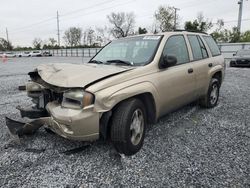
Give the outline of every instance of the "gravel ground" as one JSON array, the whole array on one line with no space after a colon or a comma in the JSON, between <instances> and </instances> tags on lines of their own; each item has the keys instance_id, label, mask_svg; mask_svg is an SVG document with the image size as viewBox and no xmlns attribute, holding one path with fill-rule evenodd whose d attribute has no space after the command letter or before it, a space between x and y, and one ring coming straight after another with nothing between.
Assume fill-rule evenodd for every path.
<instances>
[{"instance_id":1,"label":"gravel ground","mask_svg":"<svg viewBox=\"0 0 250 188\"><path fill-rule=\"evenodd\" d=\"M24 84L28 79L26 73L41 63L54 62L63 62L80 63L87 59L75 58L29 58L13 59L5 63L0 62L0 165L0 187L7 187L250 187L250 84L250 69L238 68L228 68L226 77L221 89L221 94L218 106L213 109L203 109L195 104L189 105L160 119L159 123L151 126L146 135L145 143L141 151L134 156L128 157L118 155L110 144L100 141L94 142L90 146L86 143L69 141L53 134L49 134L42 127L35 135L23 137L20 144L14 142L7 132L4 119L6 115L15 118L19 118L18 111L14 108L19 104L24 105L30 102L25 93L17 90L18 85ZM74 153L64 152L78 147L82 151Z\"/></svg>"}]
</instances>

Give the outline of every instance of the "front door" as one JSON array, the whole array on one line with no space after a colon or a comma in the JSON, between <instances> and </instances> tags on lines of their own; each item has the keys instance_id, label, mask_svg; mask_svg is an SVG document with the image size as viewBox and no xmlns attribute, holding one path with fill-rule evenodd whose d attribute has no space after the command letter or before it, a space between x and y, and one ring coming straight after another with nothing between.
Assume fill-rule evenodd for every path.
<instances>
[{"instance_id":1,"label":"front door","mask_svg":"<svg viewBox=\"0 0 250 188\"><path fill-rule=\"evenodd\" d=\"M157 89L158 87L159 96L161 100L160 115L163 115L170 111L177 109L181 106L193 101L196 97L195 87L196 88L194 68L192 63L190 63L189 53L188 50L185 39L183 35L175 35L169 37L165 45L162 56L169 55L177 57L177 63L176 65L159 71L158 74Z\"/></svg>"}]
</instances>

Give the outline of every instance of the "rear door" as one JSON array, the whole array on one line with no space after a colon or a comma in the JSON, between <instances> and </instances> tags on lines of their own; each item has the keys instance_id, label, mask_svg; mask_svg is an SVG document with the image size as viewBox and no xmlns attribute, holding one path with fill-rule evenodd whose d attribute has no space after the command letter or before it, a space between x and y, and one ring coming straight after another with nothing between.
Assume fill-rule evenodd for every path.
<instances>
[{"instance_id":1,"label":"rear door","mask_svg":"<svg viewBox=\"0 0 250 188\"><path fill-rule=\"evenodd\" d=\"M209 59L208 51L207 50L204 43L199 35L189 34L187 36L189 43L191 47L192 53L192 63L194 68L196 83L196 91L198 96L196 97L204 95L206 93L206 89L209 82L210 81L208 71L209 73L209 70L213 65L211 58Z\"/></svg>"},{"instance_id":2,"label":"rear door","mask_svg":"<svg viewBox=\"0 0 250 188\"><path fill-rule=\"evenodd\" d=\"M163 56L169 55L177 57L177 65L168 68L160 70L157 76L157 87L161 101L161 105L160 114L162 115L177 108L190 102L195 99L195 78L192 63L190 63L189 52L187 46L186 41L183 35L174 35L170 36L166 42L162 55Z\"/></svg>"}]
</instances>

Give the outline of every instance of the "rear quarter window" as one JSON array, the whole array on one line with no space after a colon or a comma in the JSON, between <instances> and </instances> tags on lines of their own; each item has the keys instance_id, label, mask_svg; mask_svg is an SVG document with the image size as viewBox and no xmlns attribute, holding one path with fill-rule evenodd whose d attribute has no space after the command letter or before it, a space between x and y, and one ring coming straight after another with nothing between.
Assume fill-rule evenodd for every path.
<instances>
[{"instance_id":1,"label":"rear quarter window","mask_svg":"<svg viewBox=\"0 0 250 188\"><path fill-rule=\"evenodd\" d=\"M212 37L210 36L202 36L209 48L212 54L212 56L217 56L221 54L221 53L216 43Z\"/></svg>"}]
</instances>

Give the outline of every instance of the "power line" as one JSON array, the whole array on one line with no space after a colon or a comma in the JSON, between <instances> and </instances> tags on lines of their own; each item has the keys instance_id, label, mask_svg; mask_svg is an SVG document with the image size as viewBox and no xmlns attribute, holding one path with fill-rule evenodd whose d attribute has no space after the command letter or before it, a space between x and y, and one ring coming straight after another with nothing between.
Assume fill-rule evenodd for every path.
<instances>
[{"instance_id":1,"label":"power line","mask_svg":"<svg viewBox=\"0 0 250 188\"><path fill-rule=\"evenodd\" d=\"M11 32L16 32L26 30L24 29L29 28L39 25L50 22L53 20L57 19L57 17L50 17L50 18L37 22L30 24L27 25L22 27L12 29ZM83 10L94 8L99 6L103 4L111 3L112 2L116 0L109 0L101 3L97 3L91 6L80 9L79 9L72 11L69 12L62 15L60 16L63 17L77 13L81 11L85 11Z\"/></svg>"},{"instance_id":2,"label":"power line","mask_svg":"<svg viewBox=\"0 0 250 188\"><path fill-rule=\"evenodd\" d=\"M238 20L227 20L229 21L224 21L224 23L229 23L238 22ZM241 22L250 21L250 18L245 18L247 19L242 19ZM216 24L216 22L215 22L211 24Z\"/></svg>"},{"instance_id":3,"label":"power line","mask_svg":"<svg viewBox=\"0 0 250 188\"><path fill-rule=\"evenodd\" d=\"M105 10L111 9L116 7L124 5L135 2L137 0L132 0L128 1L124 2L126 3L122 3L112 6L100 9L90 12L80 15L72 17L66 19L62 19L65 21L66 20L70 20L76 18L80 18L78 17L89 15L95 13L101 12Z\"/></svg>"},{"instance_id":4,"label":"power line","mask_svg":"<svg viewBox=\"0 0 250 188\"><path fill-rule=\"evenodd\" d=\"M56 19L56 17L51 17L51 18L38 22L21 27L17 28L16 28L10 31L16 32L21 31L22 31L27 28L30 28L35 26L40 25L44 23L46 23Z\"/></svg>"},{"instance_id":5,"label":"power line","mask_svg":"<svg viewBox=\"0 0 250 188\"><path fill-rule=\"evenodd\" d=\"M69 12L61 15L61 17L63 17L77 13L83 11L93 8L97 8L95 7L105 4L110 3L114 1L118 1L116 0L109 0L107 1L103 1L105 2L95 4L91 6L79 9L72 11Z\"/></svg>"}]
</instances>

